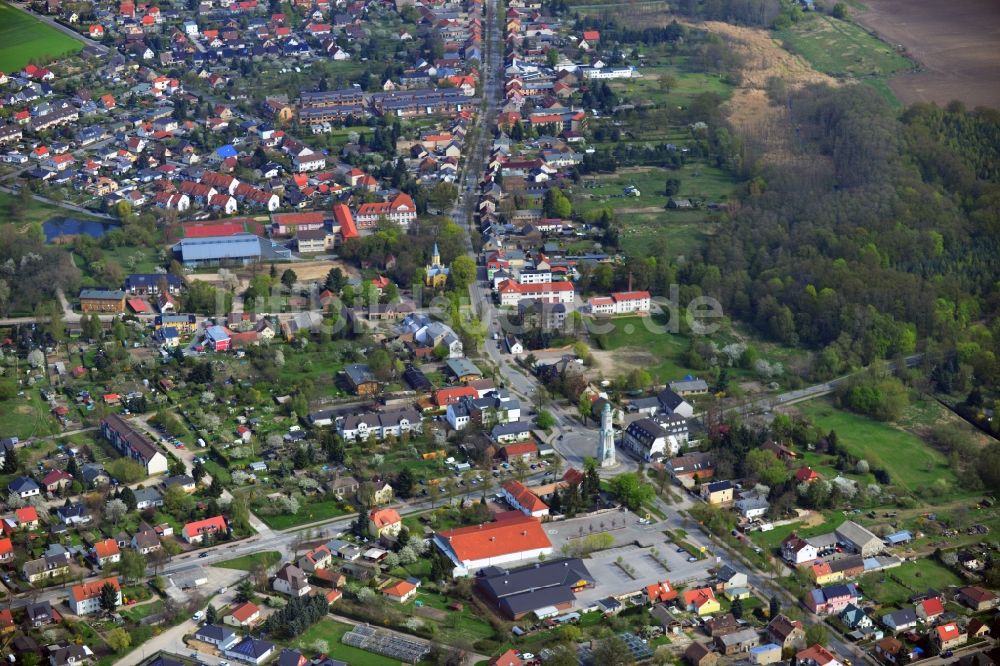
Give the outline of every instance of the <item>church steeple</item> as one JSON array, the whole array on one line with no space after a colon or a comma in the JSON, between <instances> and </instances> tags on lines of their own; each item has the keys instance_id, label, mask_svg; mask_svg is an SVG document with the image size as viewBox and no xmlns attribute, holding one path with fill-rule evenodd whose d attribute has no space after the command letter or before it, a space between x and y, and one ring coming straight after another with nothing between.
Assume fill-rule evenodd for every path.
<instances>
[{"instance_id":1,"label":"church steeple","mask_svg":"<svg viewBox=\"0 0 1000 666\"><path fill-rule=\"evenodd\" d=\"M441 265L439 249L437 243L435 242L432 255L431 262L431 266L439 266Z\"/></svg>"}]
</instances>

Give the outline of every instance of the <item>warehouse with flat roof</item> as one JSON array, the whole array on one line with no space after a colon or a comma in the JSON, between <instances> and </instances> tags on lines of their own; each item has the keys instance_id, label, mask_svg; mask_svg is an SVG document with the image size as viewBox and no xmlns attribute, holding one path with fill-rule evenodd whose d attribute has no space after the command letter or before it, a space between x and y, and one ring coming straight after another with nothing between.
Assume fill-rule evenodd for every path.
<instances>
[{"instance_id":1,"label":"warehouse with flat roof","mask_svg":"<svg viewBox=\"0 0 1000 666\"><path fill-rule=\"evenodd\" d=\"M230 236L215 236L183 239L174 246L174 251L178 258L185 266L194 267L232 264L243 265L248 265L259 261L261 257L260 239L252 234L243 233Z\"/></svg>"}]
</instances>

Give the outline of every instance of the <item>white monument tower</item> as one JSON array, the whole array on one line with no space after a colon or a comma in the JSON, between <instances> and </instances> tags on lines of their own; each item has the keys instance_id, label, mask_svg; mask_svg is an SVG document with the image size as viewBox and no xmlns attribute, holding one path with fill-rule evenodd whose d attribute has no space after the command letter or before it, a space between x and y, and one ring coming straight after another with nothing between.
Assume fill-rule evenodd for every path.
<instances>
[{"instance_id":1,"label":"white monument tower","mask_svg":"<svg viewBox=\"0 0 1000 666\"><path fill-rule=\"evenodd\" d=\"M617 465L616 459L613 426L612 411L610 402L605 402L602 410L597 459L602 468L606 468L613 467Z\"/></svg>"}]
</instances>

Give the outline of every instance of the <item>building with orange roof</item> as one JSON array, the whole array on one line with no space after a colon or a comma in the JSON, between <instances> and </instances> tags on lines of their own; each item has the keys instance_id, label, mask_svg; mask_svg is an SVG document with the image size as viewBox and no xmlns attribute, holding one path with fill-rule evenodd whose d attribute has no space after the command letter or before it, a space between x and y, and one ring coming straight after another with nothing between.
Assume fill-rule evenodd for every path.
<instances>
[{"instance_id":1,"label":"building with orange roof","mask_svg":"<svg viewBox=\"0 0 1000 666\"><path fill-rule=\"evenodd\" d=\"M552 544L537 518L526 516L519 511L511 511L496 515L494 522L438 532L433 537L434 544L454 565L452 575L456 577L468 575L485 567L536 561L540 555L549 556L553 551Z\"/></svg>"},{"instance_id":2,"label":"building with orange roof","mask_svg":"<svg viewBox=\"0 0 1000 666\"><path fill-rule=\"evenodd\" d=\"M344 204L335 204L333 208L334 226L340 229L334 228L335 233L339 233L342 241L352 238L357 238L359 235L355 221L349 207Z\"/></svg>"},{"instance_id":3,"label":"building with orange roof","mask_svg":"<svg viewBox=\"0 0 1000 666\"><path fill-rule=\"evenodd\" d=\"M307 212L272 214L272 233L279 235L291 235L300 231L311 231L324 229L325 221L325 214L320 211Z\"/></svg>"},{"instance_id":4,"label":"building with orange roof","mask_svg":"<svg viewBox=\"0 0 1000 666\"><path fill-rule=\"evenodd\" d=\"M12 540L8 537L0 538L0 562L6 562L14 559L15 555Z\"/></svg>"},{"instance_id":5,"label":"building with orange roof","mask_svg":"<svg viewBox=\"0 0 1000 666\"><path fill-rule=\"evenodd\" d=\"M500 655L494 658L489 661L489 666L523 666L524 663L516 650L512 648Z\"/></svg>"},{"instance_id":6,"label":"building with orange roof","mask_svg":"<svg viewBox=\"0 0 1000 666\"><path fill-rule=\"evenodd\" d=\"M916 616L925 622L933 621L944 613L944 609L942 601L940 597L931 597L921 601L915 605Z\"/></svg>"},{"instance_id":7,"label":"building with orange roof","mask_svg":"<svg viewBox=\"0 0 1000 666\"><path fill-rule=\"evenodd\" d=\"M360 206L354 219L361 227L374 227L380 219L384 218L399 225L405 229L418 218L415 204L410 196L404 193L398 193L393 198L386 202L365 203Z\"/></svg>"},{"instance_id":8,"label":"building with orange roof","mask_svg":"<svg viewBox=\"0 0 1000 666\"><path fill-rule=\"evenodd\" d=\"M39 517L36 508L31 506L15 509L15 517L19 527L27 529L34 529L39 527Z\"/></svg>"},{"instance_id":9,"label":"building with orange roof","mask_svg":"<svg viewBox=\"0 0 1000 666\"><path fill-rule=\"evenodd\" d=\"M475 399L480 397L478 392L474 387L467 386L451 387L440 389L434 392L432 397L435 405L440 408L445 408L451 405L459 403L464 397Z\"/></svg>"},{"instance_id":10,"label":"building with orange roof","mask_svg":"<svg viewBox=\"0 0 1000 666\"><path fill-rule=\"evenodd\" d=\"M499 459L509 463L518 459L529 461L537 458L539 454L539 450L537 444L533 441L525 441L516 443L506 444L498 449L496 456Z\"/></svg>"},{"instance_id":11,"label":"building with orange roof","mask_svg":"<svg viewBox=\"0 0 1000 666\"><path fill-rule=\"evenodd\" d=\"M387 598L398 603L406 603L416 595L417 591L416 585L408 581L401 581L394 585L387 587L382 590L382 594Z\"/></svg>"},{"instance_id":12,"label":"building with orange roof","mask_svg":"<svg viewBox=\"0 0 1000 666\"><path fill-rule=\"evenodd\" d=\"M937 645L940 651L952 649L967 642L968 636L956 623L952 622L936 627L932 639Z\"/></svg>"},{"instance_id":13,"label":"building with orange roof","mask_svg":"<svg viewBox=\"0 0 1000 666\"><path fill-rule=\"evenodd\" d=\"M831 652L821 645L815 644L796 653L796 662L802 666L844 666Z\"/></svg>"},{"instance_id":14,"label":"building with orange roof","mask_svg":"<svg viewBox=\"0 0 1000 666\"><path fill-rule=\"evenodd\" d=\"M110 577L105 579L88 582L72 587L68 600L68 604L74 614L82 616L97 612L100 608L101 591L104 585L111 585L117 592L116 604L121 606L122 600L121 588L117 577Z\"/></svg>"},{"instance_id":15,"label":"building with orange roof","mask_svg":"<svg viewBox=\"0 0 1000 666\"><path fill-rule=\"evenodd\" d=\"M256 605L251 602L245 602L237 607L228 615L222 620L225 624L238 627L247 628L251 627L261 620L261 615L260 610Z\"/></svg>"},{"instance_id":16,"label":"building with orange roof","mask_svg":"<svg viewBox=\"0 0 1000 666\"><path fill-rule=\"evenodd\" d=\"M395 539L399 534L403 525L401 516L394 508L385 508L383 509L373 509L369 511L368 518L368 530L371 535L377 537Z\"/></svg>"},{"instance_id":17,"label":"building with orange roof","mask_svg":"<svg viewBox=\"0 0 1000 666\"><path fill-rule=\"evenodd\" d=\"M647 601L652 604L671 601L677 598L678 594L669 581L665 581L658 583L646 586Z\"/></svg>"},{"instance_id":18,"label":"building with orange roof","mask_svg":"<svg viewBox=\"0 0 1000 666\"><path fill-rule=\"evenodd\" d=\"M720 612L721 606L716 598L712 589L706 587L685 591L683 594L683 602L686 609L699 615L708 615Z\"/></svg>"},{"instance_id":19,"label":"building with orange roof","mask_svg":"<svg viewBox=\"0 0 1000 666\"><path fill-rule=\"evenodd\" d=\"M94 544L92 551L95 560L102 568L107 565L119 562L121 557L118 544L115 539L109 538Z\"/></svg>"},{"instance_id":20,"label":"building with orange roof","mask_svg":"<svg viewBox=\"0 0 1000 666\"><path fill-rule=\"evenodd\" d=\"M182 537L187 543L196 544L202 543L206 535L213 535L226 532L228 528L224 517L220 515L210 518L191 522L185 525L182 529Z\"/></svg>"},{"instance_id":21,"label":"building with orange roof","mask_svg":"<svg viewBox=\"0 0 1000 666\"><path fill-rule=\"evenodd\" d=\"M528 516L539 518L549 516L549 507L524 484L516 480L511 480L502 484L500 493L511 506Z\"/></svg>"},{"instance_id":22,"label":"building with orange roof","mask_svg":"<svg viewBox=\"0 0 1000 666\"><path fill-rule=\"evenodd\" d=\"M844 572L841 570L834 571L828 562L818 562L810 566L811 573L816 584L821 585L826 585L831 583L838 582L844 579Z\"/></svg>"},{"instance_id":23,"label":"building with orange roof","mask_svg":"<svg viewBox=\"0 0 1000 666\"><path fill-rule=\"evenodd\" d=\"M539 300L545 303L560 303L569 304L575 301L575 289L573 283L568 281L527 284L520 284L514 280L505 280L497 286L501 306L508 307L516 306L523 299Z\"/></svg>"},{"instance_id":24,"label":"building with orange roof","mask_svg":"<svg viewBox=\"0 0 1000 666\"><path fill-rule=\"evenodd\" d=\"M805 482L812 482L821 478L819 473L811 469L812 468L807 466L799 468L795 475L796 481L800 483Z\"/></svg>"}]
</instances>

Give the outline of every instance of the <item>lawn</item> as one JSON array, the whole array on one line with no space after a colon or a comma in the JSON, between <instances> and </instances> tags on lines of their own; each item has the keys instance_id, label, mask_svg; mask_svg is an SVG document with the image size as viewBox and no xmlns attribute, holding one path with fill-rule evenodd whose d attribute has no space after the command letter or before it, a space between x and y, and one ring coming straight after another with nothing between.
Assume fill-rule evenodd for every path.
<instances>
[{"instance_id":1,"label":"lawn","mask_svg":"<svg viewBox=\"0 0 1000 666\"><path fill-rule=\"evenodd\" d=\"M8 400L0 400L0 431L6 436L16 436L23 440L28 438L47 435L59 432L58 424L50 414L49 404L42 400L38 387L32 388L24 387L24 396L16 396ZM11 377L0 380L12 384L15 380Z\"/></svg>"},{"instance_id":2,"label":"lawn","mask_svg":"<svg viewBox=\"0 0 1000 666\"><path fill-rule=\"evenodd\" d=\"M608 83L612 90L625 96L634 103L650 102L658 106L684 106L694 96L709 92L718 94L723 99L728 98L733 88L717 74L690 71L674 66L647 66L639 68L640 77L624 80L616 80ZM684 62L684 57L674 59L678 62Z\"/></svg>"},{"instance_id":3,"label":"lawn","mask_svg":"<svg viewBox=\"0 0 1000 666\"><path fill-rule=\"evenodd\" d=\"M843 517L840 513L834 516L828 515L825 522L809 527L804 527L801 521L775 527L767 532L759 531L751 533L751 540L759 546L769 551L777 549L780 545L793 531L800 537L809 537L831 532L843 521Z\"/></svg>"},{"instance_id":4,"label":"lawn","mask_svg":"<svg viewBox=\"0 0 1000 666\"><path fill-rule=\"evenodd\" d=\"M124 608L120 611L121 615L137 623L144 618L163 611L164 607L164 602L158 599L151 602Z\"/></svg>"},{"instance_id":5,"label":"lawn","mask_svg":"<svg viewBox=\"0 0 1000 666\"><path fill-rule=\"evenodd\" d=\"M892 482L903 486L912 492L936 486L943 491L954 489L957 480L945 457L915 435L892 425L836 408L829 400L821 399L798 404L799 411L823 431L836 430L840 445L857 457L867 459L873 468L883 467L890 473Z\"/></svg>"},{"instance_id":6,"label":"lawn","mask_svg":"<svg viewBox=\"0 0 1000 666\"><path fill-rule=\"evenodd\" d=\"M342 636L350 631L352 626L328 619L324 619L309 629L300 636L296 644L299 648L310 652L314 651L310 645L319 639L328 642L329 650L325 653L331 658L341 660L351 664L363 664L367 666L397 666L401 662L368 651L346 645L341 642Z\"/></svg>"},{"instance_id":7,"label":"lawn","mask_svg":"<svg viewBox=\"0 0 1000 666\"><path fill-rule=\"evenodd\" d=\"M913 562L907 562L899 567L866 575L859 579L863 595L869 599L887 606L902 606L913 595L931 588L942 590L950 586L962 584L959 577L935 561L927 558Z\"/></svg>"},{"instance_id":8,"label":"lawn","mask_svg":"<svg viewBox=\"0 0 1000 666\"><path fill-rule=\"evenodd\" d=\"M349 513L342 508L342 502L335 500L327 500L304 504L296 514L264 515L258 512L258 517L272 529L283 530L314 522L343 516Z\"/></svg>"},{"instance_id":9,"label":"lawn","mask_svg":"<svg viewBox=\"0 0 1000 666\"><path fill-rule=\"evenodd\" d=\"M214 564L213 566L244 571L249 571L260 565L268 567L278 562L281 558L281 554L277 551L264 551L236 558Z\"/></svg>"},{"instance_id":10,"label":"lawn","mask_svg":"<svg viewBox=\"0 0 1000 666\"><path fill-rule=\"evenodd\" d=\"M832 76L857 78L868 77L882 77L913 68L913 63L890 46L851 21L839 20L830 16L810 14L793 26L776 34L792 51L803 57L818 70Z\"/></svg>"},{"instance_id":11,"label":"lawn","mask_svg":"<svg viewBox=\"0 0 1000 666\"><path fill-rule=\"evenodd\" d=\"M933 559L924 558L913 562L907 562L897 568L890 570L892 576L908 587L916 591L924 591L928 586L942 591L950 586L956 586L962 584L962 580L953 572Z\"/></svg>"},{"instance_id":12,"label":"lawn","mask_svg":"<svg viewBox=\"0 0 1000 666\"><path fill-rule=\"evenodd\" d=\"M78 51L84 46L81 42L51 27L28 14L12 7L5 3L0 3L0 67L0 71L10 72L20 70L30 62L43 63Z\"/></svg>"}]
</instances>

